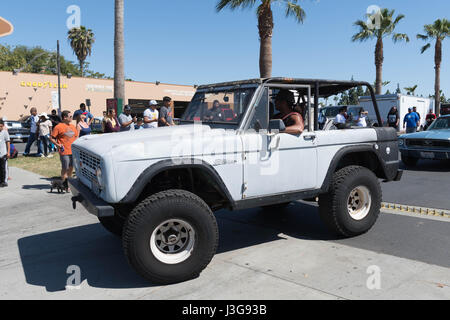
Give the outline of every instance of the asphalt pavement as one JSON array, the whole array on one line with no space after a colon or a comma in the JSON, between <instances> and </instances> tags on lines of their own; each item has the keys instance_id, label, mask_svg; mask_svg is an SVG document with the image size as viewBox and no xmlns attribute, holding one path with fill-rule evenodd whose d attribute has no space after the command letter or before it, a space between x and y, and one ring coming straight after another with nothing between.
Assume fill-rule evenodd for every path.
<instances>
[{"instance_id":1,"label":"asphalt pavement","mask_svg":"<svg viewBox=\"0 0 450 320\"><path fill-rule=\"evenodd\" d=\"M252 209L235 212L221 211L216 213L220 234L220 241L217 255L198 279L170 286L157 286L143 280L128 265L122 251L121 241L103 229L95 217L90 215L80 205L73 211L69 195L50 194L48 180L32 173L11 167L12 179L8 188L0 190L0 213L2 220L0 227L0 299L92 299L205 300L214 299L251 300L282 299L291 300L314 299L450 299L450 256L448 252L450 241L450 219L424 217L383 212L374 228L365 235L350 239L339 239L332 237L319 219L316 204L295 202L284 211L274 212ZM76 287L68 287L74 267L80 270L80 284Z\"/></svg>"}]
</instances>

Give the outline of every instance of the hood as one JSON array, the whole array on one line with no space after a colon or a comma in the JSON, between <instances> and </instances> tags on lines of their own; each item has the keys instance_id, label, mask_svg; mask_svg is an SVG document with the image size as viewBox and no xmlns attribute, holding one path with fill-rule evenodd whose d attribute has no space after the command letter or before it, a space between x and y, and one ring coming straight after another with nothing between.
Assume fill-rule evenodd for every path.
<instances>
[{"instance_id":1,"label":"hood","mask_svg":"<svg viewBox=\"0 0 450 320\"><path fill-rule=\"evenodd\" d=\"M426 131L409 134L406 134L399 137L402 139L427 139L446 140L450 140L450 129L443 129L441 130L436 130Z\"/></svg>"},{"instance_id":2,"label":"hood","mask_svg":"<svg viewBox=\"0 0 450 320\"><path fill-rule=\"evenodd\" d=\"M187 154L191 153L184 147L187 145L193 145L203 144L205 139L210 140L232 135L236 137L236 132L222 129L212 129L206 125L197 124L169 127L165 127L107 134L92 135L83 137L74 142L74 146L84 149L92 153L103 157L112 154L116 160L129 161L135 160L165 158L170 157L173 153L173 149L183 149L183 154Z\"/></svg>"}]
</instances>

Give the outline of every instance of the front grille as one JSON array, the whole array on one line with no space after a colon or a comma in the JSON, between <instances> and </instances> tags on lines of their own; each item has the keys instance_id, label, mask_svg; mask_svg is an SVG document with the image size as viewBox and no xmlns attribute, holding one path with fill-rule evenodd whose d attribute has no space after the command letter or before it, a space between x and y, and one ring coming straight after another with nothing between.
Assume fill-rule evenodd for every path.
<instances>
[{"instance_id":1,"label":"front grille","mask_svg":"<svg viewBox=\"0 0 450 320\"><path fill-rule=\"evenodd\" d=\"M79 153L80 159L80 172L83 177L89 181L96 181L96 171L100 166L101 162L100 158L97 157L89 153L80 150Z\"/></svg>"},{"instance_id":2,"label":"front grille","mask_svg":"<svg viewBox=\"0 0 450 320\"><path fill-rule=\"evenodd\" d=\"M84 151L80 151L80 159L83 168L88 168L95 173L101 162L100 158L94 156Z\"/></svg>"},{"instance_id":3,"label":"front grille","mask_svg":"<svg viewBox=\"0 0 450 320\"><path fill-rule=\"evenodd\" d=\"M416 147L427 148L431 147L444 148L450 148L450 141L442 140L421 139L407 139L407 146L412 147Z\"/></svg>"}]
</instances>

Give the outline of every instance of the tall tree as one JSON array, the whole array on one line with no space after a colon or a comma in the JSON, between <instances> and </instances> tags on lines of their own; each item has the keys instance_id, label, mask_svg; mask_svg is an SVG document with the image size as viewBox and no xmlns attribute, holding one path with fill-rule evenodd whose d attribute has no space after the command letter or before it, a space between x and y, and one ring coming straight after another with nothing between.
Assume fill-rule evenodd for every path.
<instances>
[{"instance_id":1,"label":"tall tree","mask_svg":"<svg viewBox=\"0 0 450 320\"><path fill-rule=\"evenodd\" d=\"M398 24L405 16L401 14L394 18L395 10L391 10L384 8L377 15L371 16L368 15L370 21L364 22L366 21L359 20L354 23L355 26L359 27L359 32L352 37L352 42L362 42L374 39L376 40L375 56L376 76L376 94L382 94L383 81L382 76L384 57L384 46L383 39L391 35L394 43L401 41L409 42L409 38L407 34L398 33L394 32Z\"/></svg>"},{"instance_id":2,"label":"tall tree","mask_svg":"<svg viewBox=\"0 0 450 320\"><path fill-rule=\"evenodd\" d=\"M416 85L411 87L407 87L403 88L407 91L407 95L411 95L414 96L415 94L416 89L417 91L418 85Z\"/></svg>"},{"instance_id":3,"label":"tall tree","mask_svg":"<svg viewBox=\"0 0 450 320\"><path fill-rule=\"evenodd\" d=\"M115 98L125 100L125 78L124 55L124 50L125 46L124 37L124 0L115 0L115 29L114 52L115 63L114 80L114 94Z\"/></svg>"},{"instance_id":4,"label":"tall tree","mask_svg":"<svg viewBox=\"0 0 450 320\"><path fill-rule=\"evenodd\" d=\"M440 115L440 102L441 104L440 95L440 74L442 59L442 43L446 38L450 36L450 21L446 19L438 19L432 24L424 26L425 34L418 34L417 37L418 38L426 41L435 40L435 104L436 108L435 112ZM422 54L432 46L430 42L421 49Z\"/></svg>"},{"instance_id":5,"label":"tall tree","mask_svg":"<svg viewBox=\"0 0 450 320\"><path fill-rule=\"evenodd\" d=\"M81 75L84 76L84 66L87 56L91 54L93 45L95 41L94 34L91 29L87 29L83 25L78 28L72 28L68 33L68 39L73 50L78 59L80 66Z\"/></svg>"},{"instance_id":6,"label":"tall tree","mask_svg":"<svg viewBox=\"0 0 450 320\"><path fill-rule=\"evenodd\" d=\"M261 4L257 7L258 26L260 41L260 58L259 62L260 68L260 74L261 78L270 78L272 75L272 39L274 23L272 8L272 4L276 2L282 2L284 5L286 18L287 17L293 16L298 23L303 23L306 15L301 6L297 4L300 0L220 0L216 7L217 11L219 12L225 8L229 8L232 10L239 8L249 8L254 6L257 2Z\"/></svg>"}]
</instances>

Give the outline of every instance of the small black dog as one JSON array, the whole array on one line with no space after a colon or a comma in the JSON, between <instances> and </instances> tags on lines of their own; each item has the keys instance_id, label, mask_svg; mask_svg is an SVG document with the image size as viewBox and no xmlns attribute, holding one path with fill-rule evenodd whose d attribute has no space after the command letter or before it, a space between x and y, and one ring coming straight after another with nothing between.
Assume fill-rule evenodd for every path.
<instances>
[{"instance_id":1,"label":"small black dog","mask_svg":"<svg viewBox=\"0 0 450 320\"><path fill-rule=\"evenodd\" d=\"M65 186L63 181L61 180L53 180L51 184L51 191L50 191L52 194L54 189L58 191L59 194L64 193L65 190L67 190L66 186Z\"/></svg>"}]
</instances>

